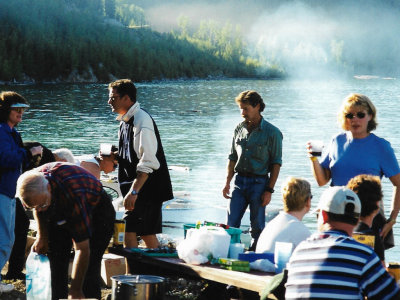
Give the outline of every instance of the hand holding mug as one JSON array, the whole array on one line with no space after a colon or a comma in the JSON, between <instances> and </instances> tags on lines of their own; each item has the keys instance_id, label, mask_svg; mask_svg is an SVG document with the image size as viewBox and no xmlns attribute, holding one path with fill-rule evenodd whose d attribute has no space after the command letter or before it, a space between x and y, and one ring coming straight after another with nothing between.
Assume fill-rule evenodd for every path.
<instances>
[{"instance_id":1,"label":"hand holding mug","mask_svg":"<svg viewBox=\"0 0 400 300\"><path fill-rule=\"evenodd\" d=\"M317 157L322 155L322 151L324 146L322 141L318 140L311 140L306 143L306 147L309 155L309 157Z\"/></svg>"}]
</instances>

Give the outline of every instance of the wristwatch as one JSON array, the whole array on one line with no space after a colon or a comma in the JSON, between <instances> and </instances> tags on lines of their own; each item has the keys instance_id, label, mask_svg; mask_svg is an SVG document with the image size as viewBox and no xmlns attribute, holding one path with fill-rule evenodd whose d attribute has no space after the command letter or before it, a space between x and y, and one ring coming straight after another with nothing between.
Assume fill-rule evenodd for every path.
<instances>
[{"instance_id":1,"label":"wristwatch","mask_svg":"<svg viewBox=\"0 0 400 300\"><path fill-rule=\"evenodd\" d=\"M265 187L265 191L272 193L274 193L274 189L270 187Z\"/></svg>"},{"instance_id":2,"label":"wristwatch","mask_svg":"<svg viewBox=\"0 0 400 300\"><path fill-rule=\"evenodd\" d=\"M134 189L131 191L131 195L138 195L138 192Z\"/></svg>"},{"instance_id":3,"label":"wristwatch","mask_svg":"<svg viewBox=\"0 0 400 300\"><path fill-rule=\"evenodd\" d=\"M396 224L396 220L394 219L389 218L387 221L387 223L392 223L393 225Z\"/></svg>"}]
</instances>

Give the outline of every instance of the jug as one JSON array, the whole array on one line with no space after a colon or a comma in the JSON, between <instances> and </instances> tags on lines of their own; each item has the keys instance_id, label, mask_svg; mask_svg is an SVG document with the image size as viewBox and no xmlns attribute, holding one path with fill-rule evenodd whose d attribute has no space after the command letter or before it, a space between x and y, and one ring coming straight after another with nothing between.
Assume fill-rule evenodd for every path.
<instances>
[{"instance_id":1,"label":"jug","mask_svg":"<svg viewBox=\"0 0 400 300\"><path fill-rule=\"evenodd\" d=\"M31 252L28 257L26 263L26 300L44 300L51 299L51 280L50 263L48 257L34 252Z\"/></svg>"}]
</instances>

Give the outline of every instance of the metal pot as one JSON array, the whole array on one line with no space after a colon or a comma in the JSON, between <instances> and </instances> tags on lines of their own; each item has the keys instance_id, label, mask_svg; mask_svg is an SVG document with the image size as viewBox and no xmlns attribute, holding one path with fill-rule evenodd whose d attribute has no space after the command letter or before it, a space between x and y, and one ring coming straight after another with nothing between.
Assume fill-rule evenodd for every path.
<instances>
[{"instance_id":1,"label":"metal pot","mask_svg":"<svg viewBox=\"0 0 400 300\"><path fill-rule=\"evenodd\" d=\"M118 275L111 277L112 283L112 295L111 300L160 300L164 298L164 278L156 276L148 275Z\"/></svg>"}]
</instances>

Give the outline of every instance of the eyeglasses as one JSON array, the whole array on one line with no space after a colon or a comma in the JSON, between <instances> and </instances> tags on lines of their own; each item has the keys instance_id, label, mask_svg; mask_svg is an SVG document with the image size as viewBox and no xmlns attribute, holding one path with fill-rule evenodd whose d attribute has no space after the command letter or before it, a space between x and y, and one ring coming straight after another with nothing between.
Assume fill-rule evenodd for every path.
<instances>
[{"instance_id":1,"label":"eyeglasses","mask_svg":"<svg viewBox=\"0 0 400 300\"><path fill-rule=\"evenodd\" d=\"M26 206L24 203L23 206L25 209L26 210L30 211L34 209L36 210L39 209L41 210L46 208L51 205L50 204L50 203L49 199L46 199L46 202L43 204L32 207Z\"/></svg>"},{"instance_id":2,"label":"eyeglasses","mask_svg":"<svg viewBox=\"0 0 400 300\"><path fill-rule=\"evenodd\" d=\"M35 209L40 208L41 209L45 208L49 206L49 203L46 202L46 203L35 207Z\"/></svg>"},{"instance_id":3,"label":"eyeglasses","mask_svg":"<svg viewBox=\"0 0 400 300\"><path fill-rule=\"evenodd\" d=\"M122 98L124 96L114 95L113 97L109 97L108 101L109 100L111 102L113 102L119 98Z\"/></svg>"},{"instance_id":4,"label":"eyeglasses","mask_svg":"<svg viewBox=\"0 0 400 300\"><path fill-rule=\"evenodd\" d=\"M366 113L362 112L358 112L355 114L351 113L347 113L345 116L345 118L349 119L353 119L356 115L358 117L356 118L363 119L366 115Z\"/></svg>"},{"instance_id":5,"label":"eyeglasses","mask_svg":"<svg viewBox=\"0 0 400 300\"><path fill-rule=\"evenodd\" d=\"M24 113L26 109L27 108L18 107L20 108L12 108L10 109L19 113Z\"/></svg>"},{"instance_id":6,"label":"eyeglasses","mask_svg":"<svg viewBox=\"0 0 400 300\"><path fill-rule=\"evenodd\" d=\"M44 204L38 205L34 207L32 207L36 210L40 209L41 210L46 208L50 206L51 194L47 194L46 197L45 202L43 203Z\"/></svg>"}]
</instances>

